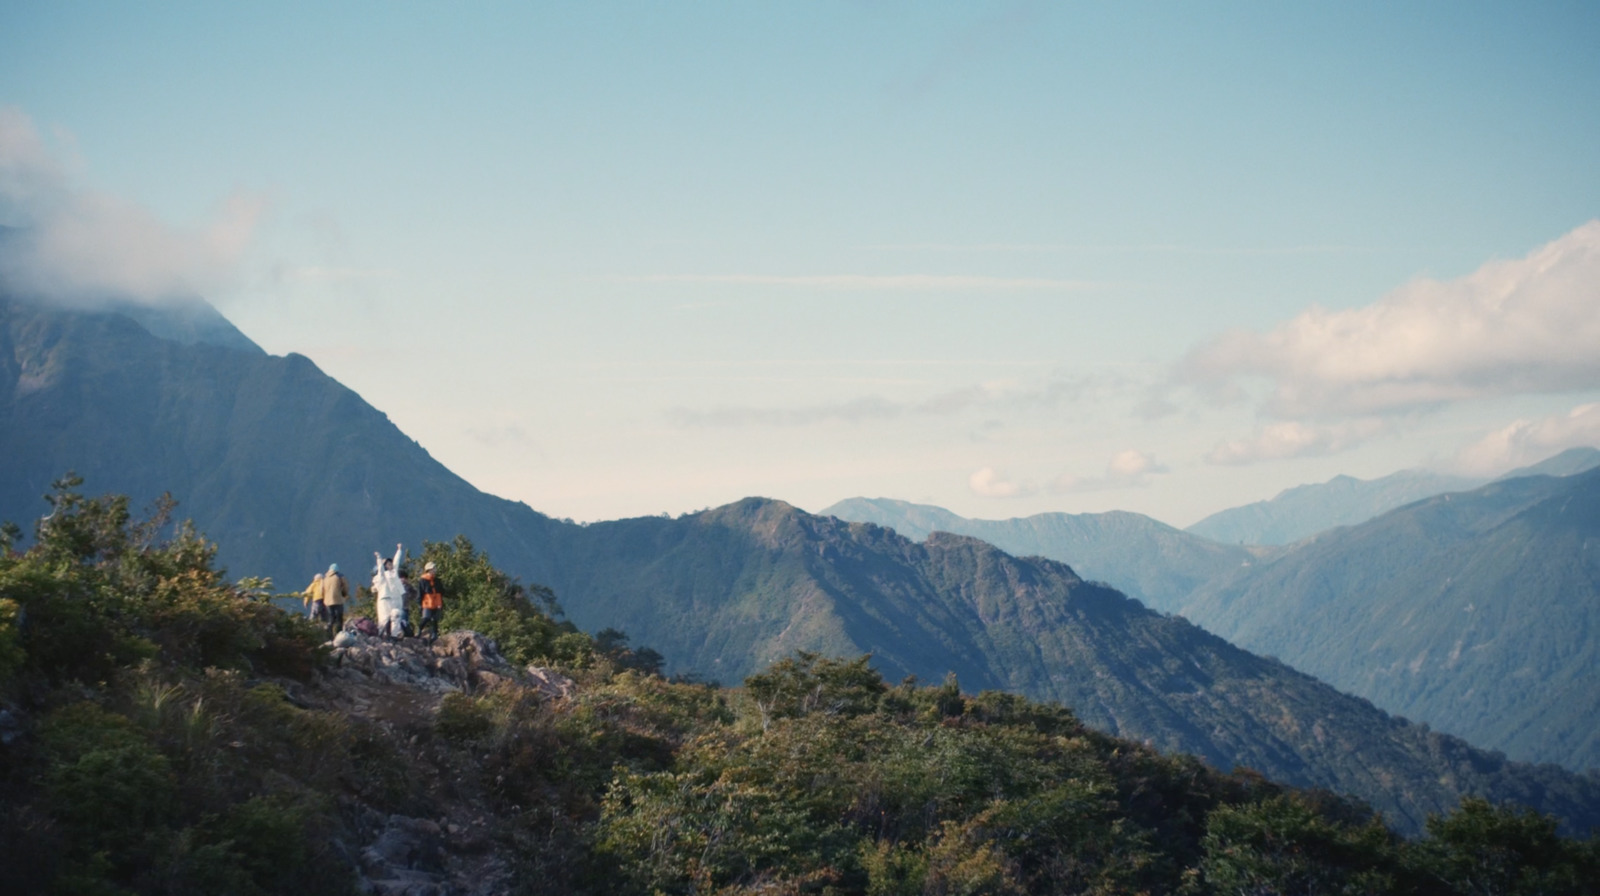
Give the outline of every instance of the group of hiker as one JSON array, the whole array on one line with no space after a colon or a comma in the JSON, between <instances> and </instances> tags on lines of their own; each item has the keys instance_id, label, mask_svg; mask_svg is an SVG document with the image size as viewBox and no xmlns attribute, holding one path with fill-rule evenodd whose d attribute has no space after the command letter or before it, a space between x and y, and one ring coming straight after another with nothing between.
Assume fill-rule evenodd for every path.
<instances>
[{"instance_id":1,"label":"group of hiker","mask_svg":"<svg viewBox=\"0 0 1600 896\"><path fill-rule=\"evenodd\" d=\"M394 556L388 559L375 551L371 591L374 597L377 634L387 638L412 637L427 629L430 641L438 638L443 606L442 592L436 577L436 565L430 561L426 563L419 582L413 583L403 564L404 554L403 545L397 544ZM345 627L345 607L350 598L350 589L337 563L332 563L326 572L317 574L304 593L303 601L310 619L324 623L331 638ZM420 626L413 628L410 612L412 605L421 608Z\"/></svg>"}]
</instances>

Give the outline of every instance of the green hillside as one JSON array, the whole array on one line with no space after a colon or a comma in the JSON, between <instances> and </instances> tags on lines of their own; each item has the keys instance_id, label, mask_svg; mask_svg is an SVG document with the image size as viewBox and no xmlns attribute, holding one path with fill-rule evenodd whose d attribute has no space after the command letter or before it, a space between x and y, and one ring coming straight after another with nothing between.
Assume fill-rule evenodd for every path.
<instances>
[{"instance_id":1,"label":"green hillside","mask_svg":"<svg viewBox=\"0 0 1600 896\"><path fill-rule=\"evenodd\" d=\"M1264 552L1221 543L1180 530L1140 514L1118 511L1095 514L1048 513L1003 520L967 519L941 508L890 499L850 498L820 512L854 522L870 522L892 529L917 542L937 531L976 537L1016 556L1039 556L1069 564L1086 579L1107 583L1156 610L1174 612L1200 584L1230 573Z\"/></svg>"},{"instance_id":2,"label":"green hillside","mask_svg":"<svg viewBox=\"0 0 1600 896\"><path fill-rule=\"evenodd\" d=\"M1600 769L1600 656L1594 635L1600 628L1600 470L1567 477L1524 477L1498 482L1472 492L1440 496L1391 513L1363 525L1328 533L1200 592L1183 611L1196 622L1246 648L1275 656L1390 710L1529 761L1554 762L1576 769Z\"/></svg>"},{"instance_id":3,"label":"green hillside","mask_svg":"<svg viewBox=\"0 0 1600 896\"><path fill-rule=\"evenodd\" d=\"M1286 788L1249 773L1221 774L1188 757L1164 755L1086 728L1069 709L996 692L965 694L953 679L938 686L888 685L862 658L833 660L803 653L758 672L735 691L668 682L615 663L599 644L544 615L511 580L466 543L428 545L450 594L445 636L435 645L351 635L342 647L316 647L322 633L217 573L212 546L190 530L130 518L125 498L88 500L57 489L52 517L25 554L0 545L0 891L21 893L206 894L480 893L485 894L810 894L1299 893L1440 894L1600 892L1597 842L1561 838L1554 818L1475 800L1428 820L1425 838L1399 839L1365 808L1325 793ZM487 624L501 644L452 627L468 619Z\"/></svg>"}]
</instances>

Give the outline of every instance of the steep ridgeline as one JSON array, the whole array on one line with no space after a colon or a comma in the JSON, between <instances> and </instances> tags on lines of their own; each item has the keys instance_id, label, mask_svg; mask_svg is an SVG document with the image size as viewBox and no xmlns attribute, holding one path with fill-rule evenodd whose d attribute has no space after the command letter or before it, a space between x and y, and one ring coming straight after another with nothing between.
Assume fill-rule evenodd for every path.
<instances>
[{"instance_id":1,"label":"steep ridgeline","mask_svg":"<svg viewBox=\"0 0 1600 896\"><path fill-rule=\"evenodd\" d=\"M1088 580L1108 583L1155 609L1166 612L1176 611L1201 584L1227 574L1253 561L1262 551L1217 542L1179 530L1144 515L1120 511L1092 514L1047 513L1003 520L968 519L938 507L888 499L848 498L820 512L853 522L870 522L892 529L917 542L938 531L976 537L1016 556L1038 556L1066 563Z\"/></svg>"},{"instance_id":2,"label":"steep ridgeline","mask_svg":"<svg viewBox=\"0 0 1600 896\"><path fill-rule=\"evenodd\" d=\"M953 670L965 690L1000 689L1061 701L1094 726L1167 749L1196 753L1221 766L1248 765L1280 780L1355 794L1385 812L1400 828L1417 831L1425 814L1447 808L1466 792L1533 804L1572 820L1600 813L1600 782L1548 767L1519 765L1395 718L1277 662L1247 653L1177 617L1155 613L1109 588L1084 582L1065 565L1040 558L1017 559L977 539L940 533L919 544L882 527L811 515L776 500L751 499L678 519L644 518L561 529L556 553L564 559L552 583L580 627L619 624L684 667L730 682L800 648L848 657L866 651L890 680L908 674L932 681Z\"/></svg>"},{"instance_id":3,"label":"steep ridgeline","mask_svg":"<svg viewBox=\"0 0 1600 896\"><path fill-rule=\"evenodd\" d=\"M465 534L512 575L554 587L573 619L591 632L612 625L665 654L672 670L692 669L733 684L768 661L800 648L847 656L871 650L885 672L937 680L954 670L967 689L1006 688L1067 703L1096 725L1168 748L1194 751L1223 767L1246 764L1289 782L1326 786L1367 799L1408 830L1464 792L1519 800L1586 830L1600 818L1595 780L1514 765L1395 720L1273 662L1246 654L1178 619L1160 616L1106 588L1085 584L1061 563L1015 559L972 539L936 535L920 546L881 528L808 515L776 502L753 500L674 520L654 518L579 526L559 523L516 503L481 493L432 459L383 415L300 356L270 357L193 309L176 322L150 310L143 325L125 313L67 312L0 300L0 504L0 518L25 523L42 513L50 480L71 468L85 475L90 493L123 492L142 503L169 489L220 548L222 561L235 576L268 574L292 588L333 560L362 578L370 550Z\"/></svg>"},{"instance_id":4,"label":"steep ridgeline","mask_svg":"<svg viewBox=\"0 0 1600 896\"><path fill-rule=\"evenodd\" d=\"M1192 620L1246 648L1275 656L1383 707L1525 760L1558 763L1574 769L1600 769L1600 469L1568 477L1525 477L1501 481L1470 492L1444 495L1392 512L1362 525L1327 533L1199 592L1184 611Z\"/></svg>"},{"instance_id":5,"label":"steep ridgeline","mask_svg":"<svg viewBox=\"0 0 1600 896\"><path fill-rule=\"evenodd\" d=\"M1225 544L1286 545L1338 526L1358 524L1390 510L1434 495L1477 487L1484 481L1409 469L1374 480L1363 480L1341 474L1325 483L1304 485L1288 489L1271 499L1220 511L1188 527L1186 531Z\"/></svg>"},{"instance_id":6,"label":"steep ridgeline","mask_svg":"<svg viewBox=\"0 0 1600 896\"><path fill-rule=\"evenodd\" d=\"M371 550L470 533L496 555L517 555L521 574L538 579L541 533L550 521L525 506L483 494L439 464L380 413L302 356L270 357L198 299L169 308L122 308L115 311L64 311L0 297L0 458L0 519L25 524L49 509L41 499L52 481L70 469L85 477L88 491L128 494L139 507L169 490L180 503L179 511L221 544L221 562L237 575L269 575L286 588L297 588L332 561L358 573L370 566Z\"/></svg>"}]
</instances>

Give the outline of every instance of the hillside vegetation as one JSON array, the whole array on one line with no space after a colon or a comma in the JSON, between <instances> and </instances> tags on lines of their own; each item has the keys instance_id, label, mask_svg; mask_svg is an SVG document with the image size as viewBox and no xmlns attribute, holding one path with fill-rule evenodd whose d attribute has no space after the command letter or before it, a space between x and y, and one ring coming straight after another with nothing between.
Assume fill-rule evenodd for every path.
<instances>
[{"instance_id":1,"label":"hillside vegetation","mask_svg":"<svg viewBox=\"0 0 1600 896\"><path fill-rule=\"evenodd\" d=\"M482 670L450 679L422 664L424 645L362 642L327 653L314 626L276 610L255 583L228 583L213 565L215 548L189 528L132 519L125 498L83 499L64 481L28 552L0 549L0 691L7 709L0 744L0 890L57 893L292 893L415 892L684 894L1087 893L1595 893L1600 844L1559 837L1554 819L1474 800L1429 822L1426 838L1400 840L1363 807L1323 793L1282 787L1251 773L1220 774L1200 762L1095 733L1065 708L996 692L966 695L953 677L939 686L888 685L867 661L798 654L751 676L739 691L673 683L634 671L548 612L465 541L427 546L445 576L452 623L468 619L491 630L511 660L558 667L576 680L575 690L539 691L489 643L452 633L455 654L435 667Z\"/></svg>"}]
</instances>

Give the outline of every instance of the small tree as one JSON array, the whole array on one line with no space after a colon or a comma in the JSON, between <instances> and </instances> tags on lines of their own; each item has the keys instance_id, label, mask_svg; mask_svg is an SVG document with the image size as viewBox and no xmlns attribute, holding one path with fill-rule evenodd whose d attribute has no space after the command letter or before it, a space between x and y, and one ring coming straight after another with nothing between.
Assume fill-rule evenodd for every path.
<instances>
[{"instance_id":1,"label":"small tree","mask_svg":"<svg viewBox=\"0 0 1600 896\"><path fill-rule=\"evenodd\" d=\"M508 658L520 664L537 662L580 667L588 664L594 656L593 642L570 622L559 618L561 612L553 591L542 585L525 586L492 564L487 554L476 549L467 537L459 535L449 543L425 542L421 560L435 564L435 575L444 597L443 629L471 629L494 639Z\"/></svg>"},{"instance_id":2,"label":"small tree","mask_svg":"<svg viewBox=\"0 0 1600 896\"><path fill-rule=\"evenodd\" d=\"M1465 798L1457 810L1446 816L1431 816L1426 823L1428 838L1416 846L1424 874L1450 887L1453 892L1478 896L1514 896L1555 893L1600 893L1600 859L1594 839L1586 845L1559 837L1557 820L1528 809L1519 810L1509 806L1497 807L1480 798Z\"/></svg>"},{"instance_id":3,"label":"small tree","mask_svg":"<svg viewBox=\"0 0 1600 896\"><path fill-rule=\"evenodd\" d=\"M774 719L798 717L815 712L845 715L858 715L874 711L887 687L880 674L870 666L871 654L850 660L824 658L815 653L802 651L745 680L746 687L761 713L763 728Z\"/></svg>"}]
</instances>

